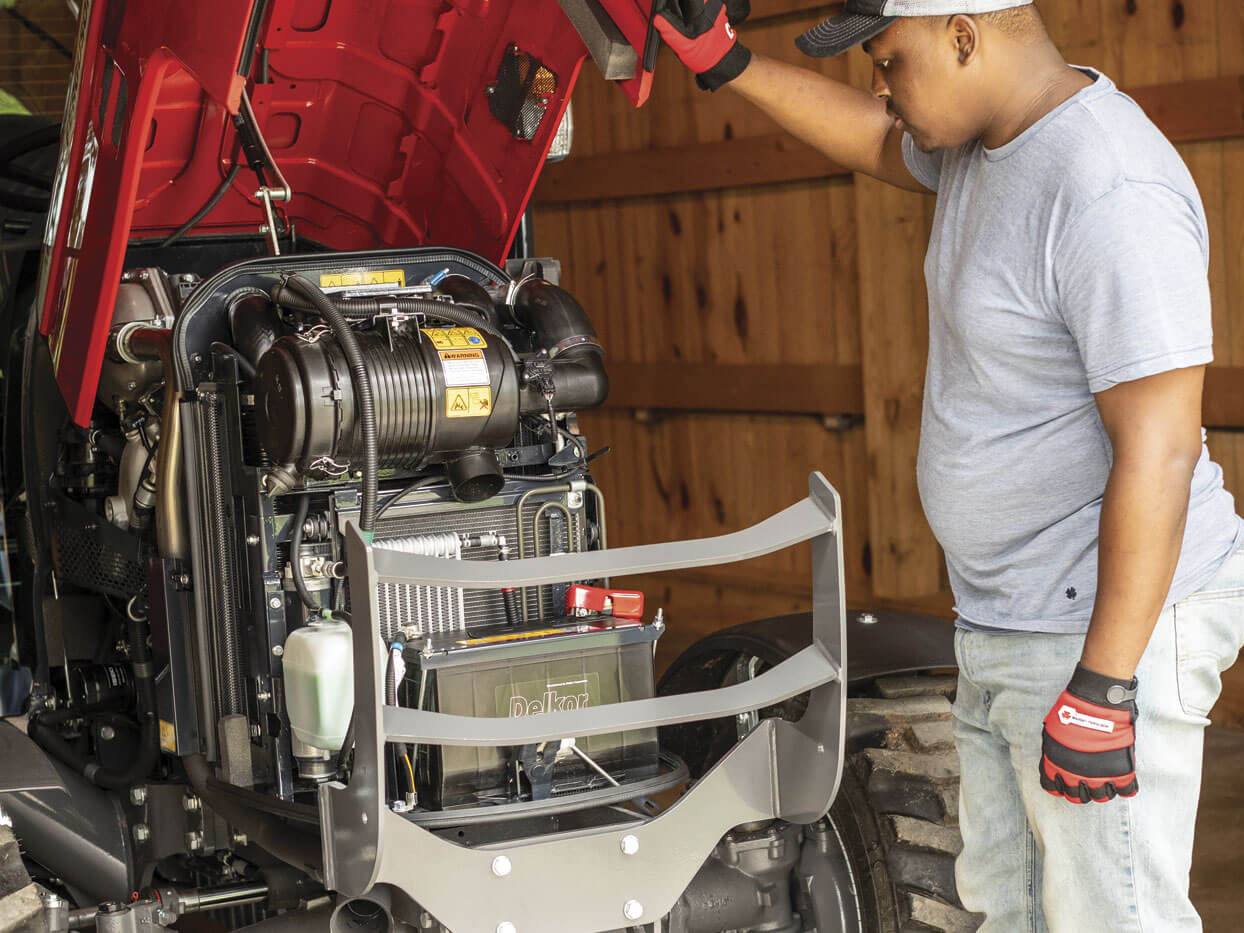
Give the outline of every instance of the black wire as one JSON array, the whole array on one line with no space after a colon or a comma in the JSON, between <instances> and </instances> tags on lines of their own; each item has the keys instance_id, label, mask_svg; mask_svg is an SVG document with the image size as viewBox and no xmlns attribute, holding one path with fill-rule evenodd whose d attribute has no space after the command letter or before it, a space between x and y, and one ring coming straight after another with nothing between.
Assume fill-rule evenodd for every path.
<instances>
[{"instance_id":1,"label":"black wire","mask_svg":"<svg viewBox=\"0 0 1244 933\"><path fill-rule=\"evenodd\" d=\"M355 734L356 730L355 719L355 710L352 708L345 736L337 760L337 774L343 781L346 777L347 765L355 743Z\"/></svg>"},{"instance_id":2,"label":"black wire","mask_svg":"<svg viewBox=\"0 0 1244 933\"><path fill-rule=\"evenodd\" d=\"M282 281L272 290L275 303L282 304L284 295L291 293L298 298L310 303L330 328L347 362L353 391L356 420L363 449L362 487L359 526L361 531L369 535L374 532L379 478L378 430L375 400L370 371L357 339L347 319L328 296L306 277L297 273L282 275Z\"/></svg>"},{"instance_id":3,"label":"black wire","mask_svg":"<svg viewBox=\"0 0 1244 933\"><path fill-rule=\"evenodd\" d=\"M444 481L444 477L438 476L426 476L417 479L399 491L378 508L375 518L377 522L388 509L406 496L415 491Z\"/></svg>"},{"instance_id":4,"label":"black wire","mask_svg":"<svg viewBox=\"0 0 1244 933\"><path fill-rule=\"evenodd\" d=\"M222 181L220 185L204 205L187 221L160 244L161 248L171 246L198 224L213 210L228 191L241 170L241 163L235 161L233 165Z\"/></svg>"},{"instance_id":5,"label":"black wire","mask_svg":"<svg viewBox=\"0 0 1244 933\"><path fill-rule=\"evenodd\" d=\"M256 370L253 364L247 359L235 348L221 341L214 341L211 345L211 349L223 355L232 356L245 379L253 380L256 375Z\"/></svg>"},{"instance_id":6,"label":"black wire","mask_svg":"<svg viewBox=\"0 0 1244 933\"><path fill-rule=\"evenodd\" d=\"M569 470L554 474L532 475L504 474L507 480L522 482L556 482L577 474L579 471L578 467Z\"/></svg>"},{"instance_id":7,"label":"black wire","mask_svg":"<svg viewBox=\"0 0 1244 933\"><path fill-rule=\"evenodd\" d=\"M300 598L309 611L314 612L319 611L320 605L314 599L307 588L302 569L300 552L303 536L303 527L309 511L309 495L302 495L299 500L293 520L294 524L290 540L289 558L291 567L291 575Z\"/></svg>"}]
</instances>

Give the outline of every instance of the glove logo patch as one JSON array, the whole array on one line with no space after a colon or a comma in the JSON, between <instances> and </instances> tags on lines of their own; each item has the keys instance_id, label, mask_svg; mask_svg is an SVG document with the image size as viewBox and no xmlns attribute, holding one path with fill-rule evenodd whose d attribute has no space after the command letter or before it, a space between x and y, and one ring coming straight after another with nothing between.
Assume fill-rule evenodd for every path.
<instances>
[{"instance_id":1,"label":"glove logo patch","mask_svg":"<svg viewBox=\"0 0 1244 933\"><path fill-rule=\"evenodd\" d=\"M730 40L734 40L736 38L736 34L731 24L730 24L728 20L725 24L725 30L726 34Z\"/></svg>"},{"instance_id":2,"label":"glove logo patch","mask_svg":"<svg viewBox=\"0 0 1244 933\"><path fill-rule=\"evenodd\" d=\"M1105 733L1113 733L1116 724L1112 720L1089 716L1068 705L1062 705L1058 711L1058 719L1064 725L1074 725Z\"/></svg>"}]
</instances>

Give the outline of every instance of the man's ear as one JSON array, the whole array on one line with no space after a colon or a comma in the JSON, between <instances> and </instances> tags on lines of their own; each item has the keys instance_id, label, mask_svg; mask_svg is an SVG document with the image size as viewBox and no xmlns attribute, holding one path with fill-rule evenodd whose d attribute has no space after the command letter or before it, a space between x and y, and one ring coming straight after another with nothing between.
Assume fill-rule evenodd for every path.
<instances>
[{"instance_id":1,"label":"man's ear","mask_svg":"<svg viewBox=\"0 0 1244 933\"><path fill-rule=\"evenodd\" d=\"M980 29L976 21L969 15L959 14L951 17L948 26L949 36L960 64L967 65L973 61L979 49L980 35Z\"/></svg>"}]
</instances>

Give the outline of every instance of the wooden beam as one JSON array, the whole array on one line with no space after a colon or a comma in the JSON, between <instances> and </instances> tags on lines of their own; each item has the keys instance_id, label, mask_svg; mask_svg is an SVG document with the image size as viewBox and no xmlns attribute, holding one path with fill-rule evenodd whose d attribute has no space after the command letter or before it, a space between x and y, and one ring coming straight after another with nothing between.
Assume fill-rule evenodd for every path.
<instances>
[{"instance_id":1,"label":"wooden beam","mask_svg":"<svg viewBox=\"0 0 1244 933\"><path fill-rule=\"evenodd\" d=\"M1200 142L1229 139L1244 136L1244 76L1182 81L1140 87L1127 91L1166 136L1174 142Z\"/></svg>"},{"instance_id":2,"label":"wooden beam","mask_svg":"<svg viewBox=\"0 0 1244 933\"><path fill-rule=\"evenodd\" d=\"M817 12L827 16L840 11L841 3L836 4L825 0L753 0L749 19L743 25L741 31L745 32L751 26L772 19L800 14Z\"/></svg>"},{"instance_id":3,"label":"wooden beam","mask_svg":"<svg viewBox=\"0 0 1244 933\"><path fill-rule=\"evenodd\" d=\"M611 388L605 408L751 413L758 414L865 414L863 377L859 366L832 364L712 364L671 361L646 363L612 362L607 365ZM1207 369L1202 420L1207 428L1244 428L1244 366L1212 366Z\"/></svg>"},{"instance_id":4,"label":"wooden beam","mask_svg":"<svg viewBox=\"0 0 1244 933\"><path fill-rule=\"evenodd\" d=\"M1212 366L1207 368L1203 400L1203 423L1208 428L1244 428L1244 366Z\"/></svg>"},{"instance_id":5,"label":"wooden beam","mask_svg":"<svg viewBox=\"0 0 1244 933\"><path fill-rule=\"evenodd\" d=\"M672 361L653 363L610 362L607 366L611 386L606 408L747 412L757 413L862 414L864 409L860 366L827 364L711 364Z\"/></svg>"},{"instance_id":6,"label":"wooden beam","mask_svg":"<svg viewBox=\"0 0 1244 933\"><path fill-rule=\"evenodd\" d=\"M850 179L851 173L806 144L783 132L686 146L627 151L570 159L545 168L535 193L536 204L625 199L841 177ZM1128 91L1169 138L1176 142L1210 141L1244 137L1244 75L1221 78L1182 81L1139 87Z\"/></svg>"},{"instance_id":7,"label":"wooden beam","mask_svg":"<svg viewBox=\"0 0 1244 933\"><path fill-rule=\"evenodd\" d=\"M851 173L806 144L783 132L683 147L641 150L568 160L546 167L536 192L537 204L636 198L842 176L849 178Z\"/></svg>"}]
</instances>

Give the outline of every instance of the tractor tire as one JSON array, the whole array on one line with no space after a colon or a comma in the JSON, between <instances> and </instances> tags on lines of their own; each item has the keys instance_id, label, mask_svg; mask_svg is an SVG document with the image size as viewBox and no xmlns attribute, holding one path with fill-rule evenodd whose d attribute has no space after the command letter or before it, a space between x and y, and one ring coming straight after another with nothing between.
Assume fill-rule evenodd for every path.
<instances>
[{"instance_id":1,"label":"tractor tire","mask_svg":"<svg viewBox=\"0 0 1244 933\"><path fill-rule=\"evenodd\" d=\"M950 699L955 689L955 676L920 674L878 678L863 695L849 697L847 707L846 758L841 787L828 815L842 840L853 869L862 928L870 933L913 933L917 931L964 933L978 929L982 918L963 909L955 890L954 861L961 848L958 820L959 762L954 746Z\"/></svg>"},{"instance_id":2,"label":"tractor tire","mask_svg":"<svg viewBox=\"0 0 1244 933\"><path fill-rule=\"evenodd\" d=\"M19 844L11 828L0 823L0 933L37 933L44 928L42 900L38 888L31 880L22 860Z\"/></svg>"}]
</instances>

